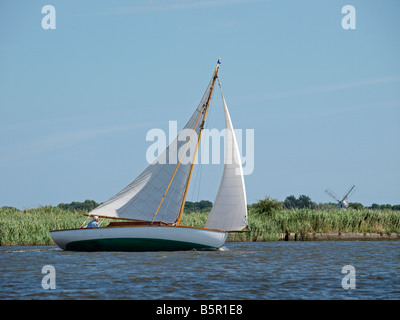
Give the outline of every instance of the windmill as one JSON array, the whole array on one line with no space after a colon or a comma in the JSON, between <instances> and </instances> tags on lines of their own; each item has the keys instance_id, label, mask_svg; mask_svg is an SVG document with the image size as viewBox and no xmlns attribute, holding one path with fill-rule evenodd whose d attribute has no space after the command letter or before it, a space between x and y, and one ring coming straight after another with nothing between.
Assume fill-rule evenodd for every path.
<instances>
[{"instance_id":1,"label":"windmill","mask_svg":"<svg viewBox=\"0 0 400 320\"><path fill-rule=\"evenodd\" d=\"M326 189L325 192L336 201L339 203L336 205L336 209L346 209L349 207L348 200L349 196L355 191L355 185L352 185L349 189L345 194L342 199L343 200L339 200L335 193L331 190L330 189Z\"/></svg>"}]
</instances>

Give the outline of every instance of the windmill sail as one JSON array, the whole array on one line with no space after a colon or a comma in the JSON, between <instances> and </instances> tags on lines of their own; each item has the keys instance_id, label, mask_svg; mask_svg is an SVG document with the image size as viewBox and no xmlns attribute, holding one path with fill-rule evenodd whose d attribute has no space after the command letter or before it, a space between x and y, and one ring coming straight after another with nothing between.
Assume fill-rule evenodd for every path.
<instances>
[{"instance_id":1,"label":"windmill sail","mask_svg":"<svg viewBox=\"0 0 400 320\"><path fill-rule=\"evenodd\" d=\"M355 185L352 185L343 197L343 200L347 200L350 196L355 190Z\"/></svg>"},{"instance_id":2,"label":"windmill sail","mask_svg":"<svg viewBox=\"0 0 400 320\"><path fill-rule=\"evenodd\" d=\"M215 201L207 221L205 227L219 230L230 231L240 231L248 226L247 217L247 205L245 187L240 153L229 113L223 94L221 89L221 94L224 108L226 129L225 146L225 161L222 179L219 188Z\"/></svg>"},{"instance_id":3,"label":"windmill sail","mask_svg":"<svg viewBox=\"0 0 400 320\"><path fill-rule=\"evenodd\" d=\"M215 75L210 82L196 110L184 128L176 138L156 160L151 164L132 182L122 190L98 207L87 214L92 216L96 215L101 217L151 221L157 220L169 223L175 223L179 215L181 206L184 199L184 194L195 152L194 151L198 136L204 124L204 119L208 103L211 96L216 75Z\"/></svg>"},{"instance_id":4,"label":"windmill sail","mask_svg":"<svg viewBox=\"0 0 400 320\"><path fill-rule=\"evenodd\" d=\"M339 200L334 192L328 188L328 189L325 190L326 193L336 201L339 202L341 201Z\"/></svg>"}]
</instances>

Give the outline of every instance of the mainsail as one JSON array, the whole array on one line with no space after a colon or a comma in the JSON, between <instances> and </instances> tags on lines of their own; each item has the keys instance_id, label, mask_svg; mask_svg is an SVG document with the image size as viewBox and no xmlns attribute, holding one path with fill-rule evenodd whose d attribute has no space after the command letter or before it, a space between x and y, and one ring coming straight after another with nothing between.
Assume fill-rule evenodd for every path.
<instances>
[{"instance_id":1,"label":"mainsail","mask_svg":"<svg viewBox=\"0 0 400 320\"><path fill-rule=\"evenodd\" d=\"M122 190L98 207L91 211L88 215L104 217L149 221L162 221L168 223L176 223L185 199L184 199L194 157L196 152L193 152L197 143L197 139L203 126L216 78L218 69L218 64L212 78L202 98L200 103L189 121L175 139L157 159L151 164L132 182Z\"/></svg>"},{"instance_id":2,"label":"mainsail","mask_svg":"<svg viewBox=\"0 0 400 320\"><path fill-rule=\"evenodd\" d=\"M215 229L227 231L240 231L248 226L247 215L247 205L245 188L241 158L235 134L227 106L221 88L221 94L224 108L226 129L225 144L225 161L223 175L215 201L207 221L205 227Z\"/></svg>"}]
</instances>

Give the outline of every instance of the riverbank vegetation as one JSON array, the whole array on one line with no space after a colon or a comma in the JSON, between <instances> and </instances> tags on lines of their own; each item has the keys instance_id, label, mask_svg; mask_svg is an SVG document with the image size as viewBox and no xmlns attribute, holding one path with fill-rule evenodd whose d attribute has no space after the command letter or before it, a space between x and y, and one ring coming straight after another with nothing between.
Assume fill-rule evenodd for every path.
<instances>
[{"instance_id":1,"label":"riverbank vegetation","mask_svg":"<svg viewBox=\"0 0 400 320\"><path fill-rule=\"evenodd\" d=\"M280 234L295 233L301 236L310 233L327 233L331 232L354 233L378 233L383 234L400 233L400 211L389 209L380 210L367 208L342 210L337 210L332 208L318 209L320 208L285 209L282 203L273 199L266 198L248 206L248 219L251 232L230 234L228 241L277 241ZM54 244L48 231L61 229L78 228L87 218L81 214L88 211L76 210L65 210L60 207L44 206L33 209L18 210L14 208L6 207L0 208L0 245L50 245ZM182 218L182 225L190 226L203 227L207 219L208 212L190 210L186 211ZM101 226L106 226L110 220L106 219Z\"/></svg>"}]
</instances>

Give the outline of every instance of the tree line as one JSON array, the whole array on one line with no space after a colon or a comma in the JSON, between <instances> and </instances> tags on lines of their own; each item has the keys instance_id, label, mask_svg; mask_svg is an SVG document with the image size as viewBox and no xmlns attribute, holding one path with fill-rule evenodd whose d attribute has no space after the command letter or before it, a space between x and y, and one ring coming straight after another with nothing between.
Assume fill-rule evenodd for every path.
<instances>
[{"instance_id":1,"label":"tree line","mask_svg":"<svg viewBox=\"0 0 400 320\"><path fill-rule=\"evenodd\" d=\"M90 211L100 205L100 204L96 202L93 200L86 200L83 202L72 202L68 204L62 203L57 206L59 208L64 210L73 211ZM210 201L206 200L202 200L198 202L196 202L186 201L184 209L187 212L208 212L211 210L213 203Z\"/></svg>"},{"instance_id":2,"label":"tree line","mask_svg":"<svg viewBox=\"0 0 400 320\"><path fill-rule=\"evenodd\" d=\"M93 210L101 204L93 200L85 200L84 202L80 202L62 203L58 204L57 207L63 210L70 211L84 211L88 212ZM209 212L214 204L210 201L206 200L202 200L197 202L186 201L185 203L184 212L190 213L195 212ZM6 206L1 207L1 209L11 209L16 211L20 211L19 209Z\"/></svg>"},{"instance_id":3,"label":"tree line","mask_svg":"<svg viewBox=\"0 0 400 320\"><path fill-rule=\"evenodd\" d=\"M72 202L68 204L64 203L60 203L57 207L63 210L72 211L90 211L100 205L100 204L96 202L93 200L86 200L83 202Z\"/></svg>"},{"instance_id":4,"label":"tree line","mask_svg":"<svg viewBox=\"0 0 400 320\"><path fill-rule=\"evenodd\" d=\"M278 201L278 200L267 197L253 204L248 205L249 208L256 208L263 206L285 209L303 209L303 208L324 210L325 209L332 209L336 207L337 203L317 203L311 200L309 196L305 195L301 195L296 198L294 195L290 195L282 202ZM86 200L83 202L72 202L68 204L61 203L57 206L64 210L79 210L90 211L101 205L93 200ZM185 212L209 212L214 204L210 201L206 200L202 200L198 202L186 201L184 208ZM381 204L381 205L373 203L370 207L364 206L360 203L349 203L349 208L358 209L364 209L362 208L377 210L400 210L400 205Z\"/></svg>"},{"instance_id":5,"label":"tree line","mask_svg":"<svg viewBox=\"0 0 400 320\"><path fill-rule=\"evenodd\" d=\"M248 209L252 209L258 211L270 212L270 210L285 209L302 209L304 208L321 210L334 209L338 203L317 203L311 200L310 196L300 195L297 199L294 195L290 195L282 202L267 196L257 202L252 204L248 204ZM89 212L101 204L93 200L86 200L82 202L60 203L57 207L64 210L71 211L85 211ZM199 212L209 212L214 204L210 201L206 200L202 200L197 202L186 201L184 209L186 213ZM361 209L384 210L393 210L400 211L400 204L395 205L387 204L380 204L373 203L370 207L364 206L360 203L355 203L349 202L349 208L361 210ZM4 208L11 208L9 207L1 207ZM18 209L12 208L18 211Z\"/></svg>"},{"instance_id":6,"label":"tree line","mask_svg":"<svg viewBox=\"0 0 400 320\"><path fill-rule=\"evenodd\" d=\"M318 204L312 201L310 197L305 195L301 195L297 198L292 195L285 198L283 204L283 208L289 209L296 208L324 209L330 209L336 207L337 203L320 203ZM358 209L362 209L367 208L365 209L380 210L400 210L400 205L396 205L384 204L381 205L374 203L369 207L368 206L364 206L360 203L356 202L349 202L349 208Z\"/></svg>"}]
</instances>

